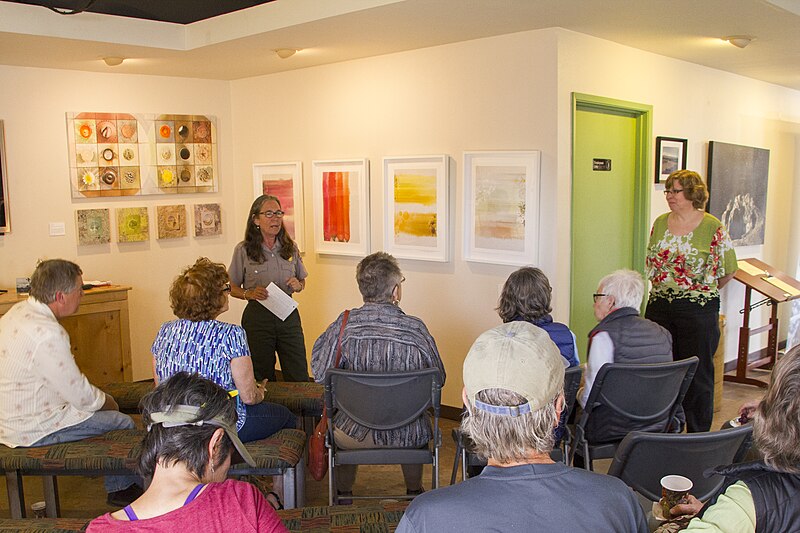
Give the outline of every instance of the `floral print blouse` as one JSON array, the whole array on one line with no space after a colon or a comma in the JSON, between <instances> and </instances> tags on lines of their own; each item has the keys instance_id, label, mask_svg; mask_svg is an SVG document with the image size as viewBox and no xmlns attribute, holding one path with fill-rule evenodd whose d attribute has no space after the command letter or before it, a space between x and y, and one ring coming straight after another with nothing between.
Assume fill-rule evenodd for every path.
<instances>
[{"instance_id":1,"label":"floral print blouse","mask_svg":"<svg viewBox=\"0 0 800 533\"><path fill-rule=\"evenodd\" d=\"M646 265L647 275L652 284L649 300L664 298L670 301L677 299L687 299L702 305L719 296L718 279L733 273L737 270L736 254L727 230L718 219L706 212L699 226L686 235L676 236L669 231L667 223L669 212L656 218L651 231L647 250Z\"/></svg>"}]
</instances>

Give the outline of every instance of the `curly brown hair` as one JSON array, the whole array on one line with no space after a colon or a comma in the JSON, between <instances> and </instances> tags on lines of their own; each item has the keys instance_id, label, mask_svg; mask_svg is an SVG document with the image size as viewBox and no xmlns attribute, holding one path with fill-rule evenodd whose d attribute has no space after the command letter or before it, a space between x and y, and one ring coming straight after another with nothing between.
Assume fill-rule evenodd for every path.
<instances>
[{"instance_id":1,"label":"curly brown hair","mask_svg":"<svg viewBox=\"0 0 800 533\"><path fill-rule=\"evenodd\" d=\"M675 180L679 183L685 198L691 201L694 209L704 209L709 197L707 188L701 177L697 172L689 170L679 170L670 174L665 183L666 191L675 187Z\"/></svg>"},{"instance_id":2,"label":"curly brown hair","mask_svg":"<svg viewBox=\"0 0 800 533\"><path fill-rule=\"evenodd\" d=\"M213 262L205 257L200 257L192 266L186 267L180 275L174 279L169 293L172 310L177 317L194 321L210 320L218 316L225 304L227 296L223 289L229 278L225 265Z\"/></svg>"},{"instance_id":3,"label":"curly brown hair","mask_svg":"<svg viewBox=\"0 0 800 533\"><path fill-rule=\"evenodd\" d=\"M531 267L523 267L512 273L503 286L499 303L496 309L504 323L520 319L533 322L538 320L552 311L551 304L552 289L546 276L539 268Z\"/></svg>"}]
</instances>

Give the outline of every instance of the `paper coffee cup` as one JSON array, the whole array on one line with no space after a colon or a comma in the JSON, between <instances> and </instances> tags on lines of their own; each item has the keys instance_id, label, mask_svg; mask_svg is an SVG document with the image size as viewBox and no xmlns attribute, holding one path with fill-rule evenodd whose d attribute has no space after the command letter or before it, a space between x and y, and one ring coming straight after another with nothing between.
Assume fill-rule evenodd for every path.
<instances>
[{"instance_id":1,"label":"paper coffee cup","mask_svg":"<svg viewBox=\"0 0 800 533\"><path fill-rule=\"evenodd\" d=\"M43 501L39 501L31 504L31 509L33 513L33 518L42 518L46 517L46 503Z\"/></svg>"},{"instance_id":2,"label":"paper coffee cup","mask_svg":"<svg viewBox=\"0 0 800 533\"><path fill-rule=\"evenodd\" d=\"M693 482L689 479L683 476L677 475L669 475L663 477L660 482L662 489L662 497L660 502L664 516L667 520L670 516L670 509L676 505L681 503L685 503L688 495L693 486Z\"/></svg>"}]
</instances>

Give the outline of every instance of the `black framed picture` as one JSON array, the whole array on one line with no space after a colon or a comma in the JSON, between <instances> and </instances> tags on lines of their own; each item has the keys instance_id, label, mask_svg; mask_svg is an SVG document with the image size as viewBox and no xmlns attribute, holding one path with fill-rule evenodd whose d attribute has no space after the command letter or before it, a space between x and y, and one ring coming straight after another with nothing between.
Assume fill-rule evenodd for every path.
<instances>
[{"instance_id":1,"label":"black framed picture","mask_svg":"<svg viewBox=\"0 0 800 533\"><path fill-rule=\"evenodd\" d=\"M663 183L672 172L686 168L688 139L665 137L658 136L656 140L655 175L655 184Z\"/></svg>"},{"instance_id":2,"label":"black framed picture","mask_svg":"<svg viewBox=\"0 0 800 533\"><path fill-rule=\"evenodd\" d=\"M768 178L770 153L768 149L737 145L714 141L710 141L708 150L708 170L707 174L709 194L707 210L724 224L728 231L734 246L760 245L764 243Z\"/></svg>"},{"instance_id":3,"label":"black framed picture","mask_svg":"<svg viewBox=\"0 0 800 533\"><path fill-rule=\"evenodd\" d=\"M10 213L7 182L8 180L6 168L6 158L4 140L4 126L3 121L0 121L0 234L8 233L11 229L10 224Z\"/></svg>"}]
</instances>

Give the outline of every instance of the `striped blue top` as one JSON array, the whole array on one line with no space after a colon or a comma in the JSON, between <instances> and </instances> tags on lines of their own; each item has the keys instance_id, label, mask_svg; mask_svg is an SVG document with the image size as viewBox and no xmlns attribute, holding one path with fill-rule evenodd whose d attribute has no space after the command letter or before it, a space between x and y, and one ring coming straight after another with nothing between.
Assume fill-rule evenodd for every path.
<instances>
[{"instance_id":1,"label":"striped blue top","mask_svg":"<svg viewBox=\"0 0 800 533\"><path fill-rule=\"evenodd\" d=\"M231 370L231 360L237 357L250 356L244 330L239 326L215 320L197 321L180 319L162 324L151 349L155 360L156 374L160 383L180 371L196 373L214 382L227 390L236 389ZM238 395L236 399L237 411L237 432L244 425L246 414L245 407Z\"/></svg>"}]
</instances>

